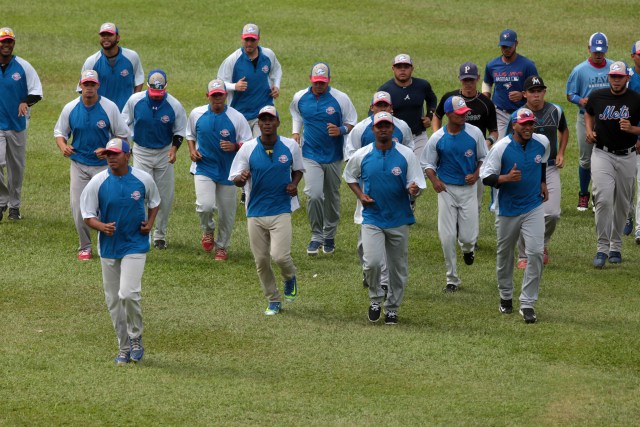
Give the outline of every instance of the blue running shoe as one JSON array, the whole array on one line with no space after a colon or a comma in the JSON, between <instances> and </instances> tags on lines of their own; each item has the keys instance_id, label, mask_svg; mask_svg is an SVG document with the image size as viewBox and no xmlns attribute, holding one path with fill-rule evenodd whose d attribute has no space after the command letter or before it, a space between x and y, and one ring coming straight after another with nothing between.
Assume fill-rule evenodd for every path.
<instances>
[{"instance_id":1,"label":"blue running shoe","mask_svg":"<svg viewBox=\"0 0 640 427\"><path fill-rule=\"evenodd\" d=\"M633 217L630 217L626 219L625 225L623 230L623 234L626 236L630 235L632 233L633 229Z\"/></svg>"},{"instance_id":2,"label":"blue running shoe","mask_svg":"<svg viewBox=\"0 0 640 427\"><path fill-rule=\"evenodd\" d=\"M597 252L596 256L593 261L593 266L596 268L601 269L605 266L608 255L602 252Z\"/></svg>"},{"instance_id":3,"label":"blue running shoe","mask_svg":"<svg viewBox=\"0 0 640 427\"><path fill-rule=\"evenodd\" d=\"M275 315L279 313L281 309L281 303L279 302L270 302L268 307L265 311L265 315L270 316Z\"/></svg>"},{"instance_id":4,"label":"blue running shoe","mask_svg":"<svg viewBox=\"0 0 640 427\"><path fill-rule=\"evenodd\" d=\"M307 254L311 256L316 256L319 252L319 250L322 245L322 243L317 241L311 241L308 246L307 250Z\"/></svg>"},{"instance_id":5,"label":"blue running shoe","mask_svg":"<svg viewBox=\"0 0 640 427\"><path fill-rule=\"evenodd\" d=\"M615 251L611 251L609 255L609 262L613 264L620 264L622 261L622 257L620 252Z\"/></svg>"},{"instance_id":6,"label":"blue running shoe","mask_svg":"<svg viewBox=\"0 0 640 427\"><path fill-rule=\"evenodd\" d=\"M296 298L298 294L298 291L296 277L295 275L293 278L284 281L284 296L286 301L293 302Z\"/></svg>"},{"instance_id":7,"label":"blue running shoe","mask_svg":"<svg viewBox=\"0 0 640 427\"><path fill-rule=\"evenodd\" d=\"M130 338L131 348L131 361L135 362L139 362L142 360L144 353L144 348L142 344L142 337L140 336L136 338Z\"/></svg>"},{"instance_id":8,"label":"blue running shoe","mask_svg":"<svg viewBox=\"0 0 640 427\"><path fill-rule=\"evenodd\" d=\"M323 252L326 254L330 254L334 252L335 248L335 240L333 239L325 239L323 247Z\"/></svg>"},{"instance_id":9,"label":"blue running shoe","mask_svg":"<svg viewBox=\"0 0 640 427\"><path fill-rule=\"evenodd\" d=\"M120 350L117 355L114 361L117 365L124 365L130 362L130 352L127 350Z\"/></svg>"}]
</instances>

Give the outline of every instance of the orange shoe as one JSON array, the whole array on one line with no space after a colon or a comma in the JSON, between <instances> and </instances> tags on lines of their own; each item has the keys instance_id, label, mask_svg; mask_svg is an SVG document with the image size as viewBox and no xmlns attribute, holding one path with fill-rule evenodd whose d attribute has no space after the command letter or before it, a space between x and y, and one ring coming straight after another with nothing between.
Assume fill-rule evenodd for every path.
<instances>
[{"instance_id":1,"label":"orange shoe","mask_svg":"<svg viewBox=\"0 0 640 427\"><path fill-rule=\"evenodd\" d=\"M544 250L543 259L543 264L546 265L549 263L549 259L548 250L545 246Z\"/></svg>"},{"instance_id":2,"label":"orange shoe","mask_svg":"<svg viewBox=\"0 0 640 427\"><path fill-rule=\"evenodd\" d=\"M525 259L519 259L517 263L517 268L520 269L526 269L527 264L527 260Z\"/></svg>"},{"instance_id":3,"label":"orange shoe","mask_svg":"<svg viewBox=\"0 0 640 427\"><path fill-rule=\"evenodd\" d=\"M214 239L213 233L204 233L202 236L201 243L202 247L205 252L211 252L213 249L215 244Z\"/></svg>"},{"instance_id":4,"label":"orange shoe","mask_svg":"<svg viewBox=\"0 0 640 427\"><path fill-rule=\"evenodd\" d=\"M222 248L218 248L215 253L215 255L214 259L217 261L224 261L228 260L228 255L226 249Z\"/></svg>"}]
</instances>

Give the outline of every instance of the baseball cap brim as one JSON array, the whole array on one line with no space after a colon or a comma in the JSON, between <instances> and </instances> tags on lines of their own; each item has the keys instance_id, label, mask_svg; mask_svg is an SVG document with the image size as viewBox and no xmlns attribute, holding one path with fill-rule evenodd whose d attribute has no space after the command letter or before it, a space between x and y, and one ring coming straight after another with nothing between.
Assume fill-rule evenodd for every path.
<instances>
[{"instance_id":1,"label":"baseball cap brim","mask_svg":"<svg viewBox=\"0 0 640 427\"><path fill-rule=\"evenodd\" d=\"M536 121L535 117L528 117L518 120L516 120L516 123L521 124L530 122L534 122Z\"/></svg>"},{"instance_id":2,"label":"baseball cap brim","mask_svg":"<svg viewBox=\"0 0 640 427\"><path fill-rule=\"evenodd\" d=\"M459 80L470 79L474 79L474 80L479 78L479 76L478 75L470 74L462 74L464 75L459 75Z\"/></svg>"},{"instance_id":3,"label":"baseball cap brim","mask_svg":"<svg viewBox=\"0 0 640 427\"><path fill-rule=\"evenodd\" d=\"M166 89L153 89L149 88L148 91L149 95L152 96L162 96L166 93Z\"/></svg>"},{"instance_id":4,"label":"baseball cap brim","mask_svg":"<svg viewBox=\"0 0 640 427\"><path fill-rule=\"evenodd\" d=\"M98 80L96 78L92 77L87 77L89 78L85 78L80 81L80 85L81 84L88 82L92 82L95 83L99 85L100 84Z\"/></svg>"},{"instance_id":5,"label":"baseball cap brim","mask_svg":"<svg viewBox=\"0 0 640 427\"><path fill-rule=\"evenodd\" d=\"M510 47L514 46L516 42L512 41L502 41L497 45L500 47L504 46L506 47Z\"/></svg>"},{"instance_id":6,"label":"baseball cap brim","mask_svg":"<svg viewBox=\"0 0 640 427\"><path fill-rule=\"evenodd\" d=\"M260 38L258 35L251 33L247 33L242 35L242 39L246 39L251 38L257 40L261 39Z\"/></svg>"},{"instance_id":7,"label":"baseball cap brim","mask_svg":"<svg viewBox=\"0 0 640 427\"><path fill-rule=\"evenodd\" d=\"M0 41L7 40L5 39L15 40L15 37L9 35L5 35L5 36L0 37Z\"/></svg>"},{"instance_id":8,"label":"baseball cap brim","mask_svg":"<svg viewBox=\"0 0 640 427\"><path fill-rule=\"evenodd\" d=\"M218 88L219 89L214 89L210 91L209 91L207 95L210 96L215 93L220 93L225 94L227 93L226 90Z\"/></svg>"},{"instance_id":9,"label":"baseball cap brim","mask_svg":"<svg viewBox=\"0 0 640 427\"><path fill-rule=\"evenodd\" d=\"M465 106L460 108L459 108L453 111L453 113L458 114L456 115L461 115L465 114L469 111L471 111L471 109L469 107Z\"/></svg>"},{"instance_id":10,"label":"baseball cap brim","mask_svg":"<svg viewBox=\"0 0 640 427\"><path fill-rule=\"evenodd\" d=\"M315 76L311 77L311 82L327 82L327 84L330 80L330 78L323 76Z\"/></svg>"}]
</instances>

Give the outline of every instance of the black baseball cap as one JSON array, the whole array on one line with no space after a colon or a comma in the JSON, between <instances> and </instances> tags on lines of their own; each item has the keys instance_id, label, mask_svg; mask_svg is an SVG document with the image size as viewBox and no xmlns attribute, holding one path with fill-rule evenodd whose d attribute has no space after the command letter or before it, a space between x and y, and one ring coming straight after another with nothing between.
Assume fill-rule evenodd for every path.
<instances>
[{"instance_id":1,"label":"black baseball cap","mask_svg":"<svg viewBox=\"0 0 640 427\"><path fill-rule=\"evenodd\" d=\"M535 76L530 76L525 80L524 85L524 91L528 91L532 89L537 88L546 89L547 87L545 86L542 78L538 76L534 75Z\"/></svg>"}]
</instances>

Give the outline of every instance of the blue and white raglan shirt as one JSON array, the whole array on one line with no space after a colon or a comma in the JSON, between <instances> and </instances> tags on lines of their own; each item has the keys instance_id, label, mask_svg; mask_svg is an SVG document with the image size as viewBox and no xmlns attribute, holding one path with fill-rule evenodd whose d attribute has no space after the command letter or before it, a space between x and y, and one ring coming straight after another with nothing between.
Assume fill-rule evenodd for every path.
<instances>
[{"instance_id":1,"label":"blue and white raglan shirt","mask_svg":"<svg viewBox=\"0 0 640 427\"><path fill-rule=\"evenodd\" d=\"M357 113L349 97L344 93L329 86L326 92L318 96L312 93L311 87L298 91L294 96L290 108L293 128L292 133L299 133L304 126L301 138L301 144L303 157L314 161L320 164L329 164L343 159L344 136L333 137L328 135L327 124L330 123L340 127L347 124L353 126L357 125Z\"/></svg>"},{"instance_id":2,"label":"blue and white raglan shirt","mask_svg":"<svg viewBox=\"0 0 640 427\"><path fill-rule=\"evenodd\" d=\"M290 213L300 207L298 197L291 197L286 191L286 186L292 182L292 171L298 171L305 172L303 164L301 149L295 140L279 136L270 154L266 151L259 137L244 143L233 161L228 180L232 180L246 170L252 173L245 186L246 198L246 209L247 217L258 217L279 215L285 213Z\"/></svg>"},{"instance_id":3,"label":"blue and white raglan shirt","mask_svg":"<svg viewBox=\"0 0 640 427\"><path fill-rule=\"evenodd\" d=\"M254 62L249 58L242 47L235 51L225 59L219 68L217 78L223 80L228 93L228 104L243 114L247 120L256 119L261 108L267 105L275 105L271 93L272 87L280 87L282 76L282 70L281 66L272 50L258 46L258 55ZM247 91L235 91L235 84L244 77L247 84Z\"/></svg>"},{"instance_id":4,"label":"blue and white raglan shirt","mask_svg":"<svg viewBox=\"0 0 640 427\"><path fill-rule=\"evenodd\" d=\"M131 95L122 112L123 119L133 132L136 145L150 149L161 149L171 145L173 136L178 135L184 138L186 134L187 119L185 110L177 99L167 93L161 101L152 100L148 95L148 90Z\"/></svg>"},{"instance_id":5,"label":"blue and white raglan shirt","mask_svg":"<svg viewBox=\"0 0 640 427\"><path fill-rule=\"evenodd\" d=\"M128 99L134 92L135 87L144 83L145 78L142 66L138 55L135 51L125 48L118 47L118 53L114 59L110 60L104 55L102 49L87 59L83 66L81 71L90 70L94 70L98 72L100 83L97 93L115 102L121 112ZM77 90L80 91L79 85Z\"/></svg>"},{"instance_id":6,"label":"blue and white raglan shirt","mask_svg":"<svg viewBox=\"0 0 640 427\"><path fill-rule=\"evenodd\" d=\"M95 153L96 149L105 147L108 141L116 136L125 139L129 138L129 129L120 114L118 107L107 98L100 96L98 102L89 108L84 105L81 96L65 105L54 128L54 137L62 137L66 140L72 138L72 146L75 152L70 159L84 165L91 166L103 166L107 164L106 160L98 158Z\"/></svg>"},{"instance_id":7,"label":"blue and white raglan shirt","mask_svg":"<svg viewBox=\"0 0 640 427\"><path fill-rule=\"evenodd\" d=\"M376 202L363 208L362 215L362 224L370 224L382 228L393 228L416 223L410 204L410 196L407 188L413 181L422 191L426 186L424 175L420 167L418 160L410 148L394 142L389 150L379 150L375 144L370 144L357 150L348 162L343 173L344 180L348 183L358 183L364 193L370 196Z\"/></svg>"},{"instance_id":8,"label":"blue and white raglan shirt","mask_svg":"<svg viewBox=\"0 0 640 427\"><path fill-rule=\"evenodd\" d=\"M566 94L570 97L573 95L583 98L588 97L591 92L595 90L609 87L608 77L607 76L609 68L613 61L606 58L606 63L603 67L599 68L594 67L588 59L574 67L568 79L566 87ZM579 113L584 114L584 108L579 106Z\"/></svg>"},{"instance_id":9,"label":"blue and white raglan shirt","mask_svg":"<svg viewBox=\"0 0 640 427\"><path fill-rule=\"evenodd\" d=\"M634 67L630 67L629 69L630 79L628 85L628 89L630 89L636 92L640 93L640 73L637 72Z\"/></svg>"},{"instance_id":10,"label":"blue and white raglan shirt","mask_svg":"<svg viewBox=\"0 0 640 427\"><path fill-rule=\"evenodd\" d=\"M550 153L548 161L549 166L555 165L555 161L558 149L558 132L564 132L567 128L567 122L562 108L558 105L551 103L545 101L543 107L539 110L535 111L531 110L534 114L536 118L534 126L534 132L540 134L545 135L549 141L550 145ZM512 125L516 122L517 112L513 112L505 134L509 135L513 133L513 129Z\"/></svg>"},{"instance_id":11,"label":"blue and white raglan shirt","mask_svg":"<svg viewBox=\"0 0 640 427\"><path fill-rule=\"evenodd\" d=\"M519 216L528 213L542 204L544 199L541 193L542 171L542 164L548 161L550 150L549 140L544 135L534 133L524 147L513 139L513 135L506 136L494 144L484 161L480 171L480 178L484 179L492 175L507 175L514 165L521 171L521 180L517 182L506 182L499 185L494 205L496 215L511 217Z\"/></svg>"},{"instance_id":12,"label":"blue and white raglan shirt","mask_svg":"<svg viewBox=\"0 0 640 427\"><path fill-rule=\"evenodd\" d=\"M3 69L0 78L0 130L20 132L25 130L27 126L27 116L18 116L19 104L27 99L27 95L35 95L42 96L43 92L41 83L35 69L25 60L17 56L13 56L6 68Z\"/></svg>"},{"instance_id":13,"label":"blue and white raglan shirt","mask_svg":"<svg viewBox=\"0 0 640 427\"><path fill-rule=\"evenodd\" d=\"M105 224L115 222L115 232L111 237L99 231L98 236L99 241L98 246L99 254L102 258L115 259L122 259L127 255L145 253L149 251L150 247L149 235L140 233L141 223L147 219L147 209L152 209L159 206L161 200L156 184L148 173L129 166L129 172L123 176L115 176L109 168L94 176L83 190L80 201L80 206L83 219L94 217Z\"/></svg>"},{"instance_id":14,"label":"blue and white raglan shirt","mask_svg":"<svg viewBox=\"0 0 640 427\"><path fill-rule=\"evenodd\" d=\"M495 58L488 63L485 68L484 83L494 86L492 100L497 109L512 112L523 106L527 100L523 99L516 103L512 102L508 96L509 92L516 91L521 92L526 78L533 75L539 75L534 62L519 54L513 63L506 63L502 60L502 56Z\"/></svg>"},{"instance_id":15,"label":"blue and white raglan shirt","mask_svg":"<svg viewBox=\"0 0 640 427\"><path fill-rule=\"evenodd\" d=\"M354 127L348 135L345 141L343 151L344 159L347 160L352 156L354 152L360 148L375 142L375 136L372 130L373 124L373 116L369 116ZM413 151L414 147L413 135L411 130L407 123L400 119L393 117L394 131L392 137L394 142L407 146Z\"/></svg>"},{"instance_id":16,"label":"blue and white raglan shirt","mask_svg":"<svg viewBox=\"0 0 640 427\"><path fill-rule=\"evenodd\" d=\"M483 162L487 154L484 136L479 128L466 122L461 131L455 135L450 134L446 125L433 134L428 141L420 162L423 169L432 169L437 175L440 180L446 184L462 186L467 185L464 176L475 173L478 167L478 162Z\"/></svg>"},{"instance_id":17,"label":"blue and white raglan shirt","mask_svg":"<svg viewBox=\"0 0 640 427\"><path fill-rule=\"evenodd\" d=\"M192 111L187 122L186 135L187 140L196 141L196 149L202 154L202 159L191 164L190 172L195 175L203 175L220 184L227 185L235 185L228 178L231 165L237 152L224 152L220 146L220 141L229 141L237 144L245 142L253 138L251 130L247 121L244 116L232 107L226 106L223 112L219 113L212 112L209 104L196 108Z\"/></svg>"}]
</instances>

